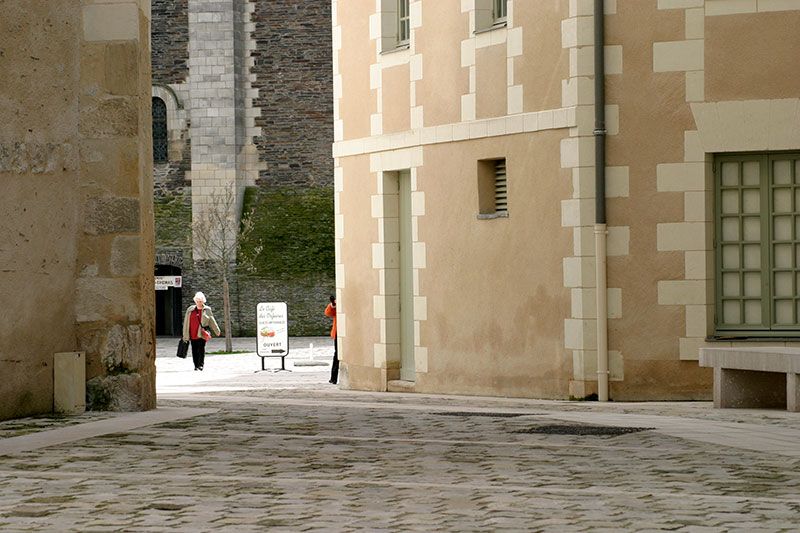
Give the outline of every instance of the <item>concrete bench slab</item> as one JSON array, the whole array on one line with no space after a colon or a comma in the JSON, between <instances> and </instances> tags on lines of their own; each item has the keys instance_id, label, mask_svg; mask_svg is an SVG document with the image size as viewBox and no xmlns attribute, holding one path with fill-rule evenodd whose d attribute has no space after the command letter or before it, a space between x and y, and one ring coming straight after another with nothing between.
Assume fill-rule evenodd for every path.
<instances>
[{"instance_id":1,"label":"concrete bench slab","mask_svg":"<svg viewBox=\"0 0 800 533\"><path fill-rule=\"evenodd\" d=\"M715 408L766 408L781 407L793 412L800 412L800 348L782 347L727 347L723 348L700 348L699 361L700 366L714 368L713 396Z\"/></svg>"}]
</instances>

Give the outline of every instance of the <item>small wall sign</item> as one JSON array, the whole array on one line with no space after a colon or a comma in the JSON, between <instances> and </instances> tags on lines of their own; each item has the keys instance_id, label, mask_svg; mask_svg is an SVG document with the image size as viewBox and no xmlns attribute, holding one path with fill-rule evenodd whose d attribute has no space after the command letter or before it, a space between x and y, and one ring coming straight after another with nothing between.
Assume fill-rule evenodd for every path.
<instances>
[{"instance_id":1,"label":"small wall sign","mask_svg":"<svg viewBox=\"0 0 800 533\"><path fill-rule=\"evenodd\" d=\"M182 276L161 276L157 275L155 278L155 290L166 290L171 287L180 288L182 285Z\"/></svg>"}]
</instances>

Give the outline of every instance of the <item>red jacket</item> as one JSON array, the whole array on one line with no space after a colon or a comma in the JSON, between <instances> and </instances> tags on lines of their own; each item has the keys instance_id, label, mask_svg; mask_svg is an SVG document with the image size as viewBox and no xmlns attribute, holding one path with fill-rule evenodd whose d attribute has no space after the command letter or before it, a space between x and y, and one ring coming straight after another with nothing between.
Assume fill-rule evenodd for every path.
<instances>
[{"instance_id":1,"label":"red jacket","mask_svg":"<svg viewBox=\"0 0 800 533\"><path fill-rule=\"evenodd\" d=\"M325 315L333 318L333 323L331 331L331 337L336 339L337 327L337 322L336 309L333 305L329 303L325 310Z\"/></svg>"}]
</instances>

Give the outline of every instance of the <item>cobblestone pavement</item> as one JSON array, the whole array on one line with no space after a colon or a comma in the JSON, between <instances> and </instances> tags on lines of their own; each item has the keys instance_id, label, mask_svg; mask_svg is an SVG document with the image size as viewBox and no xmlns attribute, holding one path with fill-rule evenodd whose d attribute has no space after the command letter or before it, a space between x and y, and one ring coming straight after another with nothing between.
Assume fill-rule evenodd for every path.
<instances>
[{"instance_id":1,"label":"cobblestone pavement","mask_svg":"<svg viewBox=\"0 0 800 533\"><path fill-rule=\"evenodd\" d=\"M87 413L79 417L25 419L0 426L0 531L160 532L165 531L656 531L713 532L800 531L800 414L779 411L713 410L709 403L608 404L344 391L327 383L327 367L297 367L295 372L255 373L249 368L238 375L209 359L207 369L218 368L218 375L187 372L188 376L165 378L156 412L123 414ZM595 426L626 427L615 435L580 434Z\"/></svg>"}]
</instances>

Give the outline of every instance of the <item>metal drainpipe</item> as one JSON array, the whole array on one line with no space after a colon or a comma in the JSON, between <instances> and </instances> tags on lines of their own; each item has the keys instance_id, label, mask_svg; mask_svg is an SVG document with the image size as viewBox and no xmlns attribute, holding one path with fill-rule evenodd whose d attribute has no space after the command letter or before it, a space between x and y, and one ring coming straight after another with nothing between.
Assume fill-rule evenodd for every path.
<instances>
[{"instance_id":1,"label":"metal drainpipe","mask_svg":"<svg viewBox=\"0 0 800 533\"><path fill-rule=\"evenodd\" d=\"M595 239L597 340L597 358L598 400L605 402L609 400L608 384L609 378L608 364L607 283L606 260L607 256L606 243L607 232L606 221L605 188L605 138L606 134L605 119L605 95L604 84L605 80L604 57L604 0L594 0L594 85L595 107L595 127L593 133L595 137L595 200L596 217L594 229Z\"/></svg>"}]
</instances>

